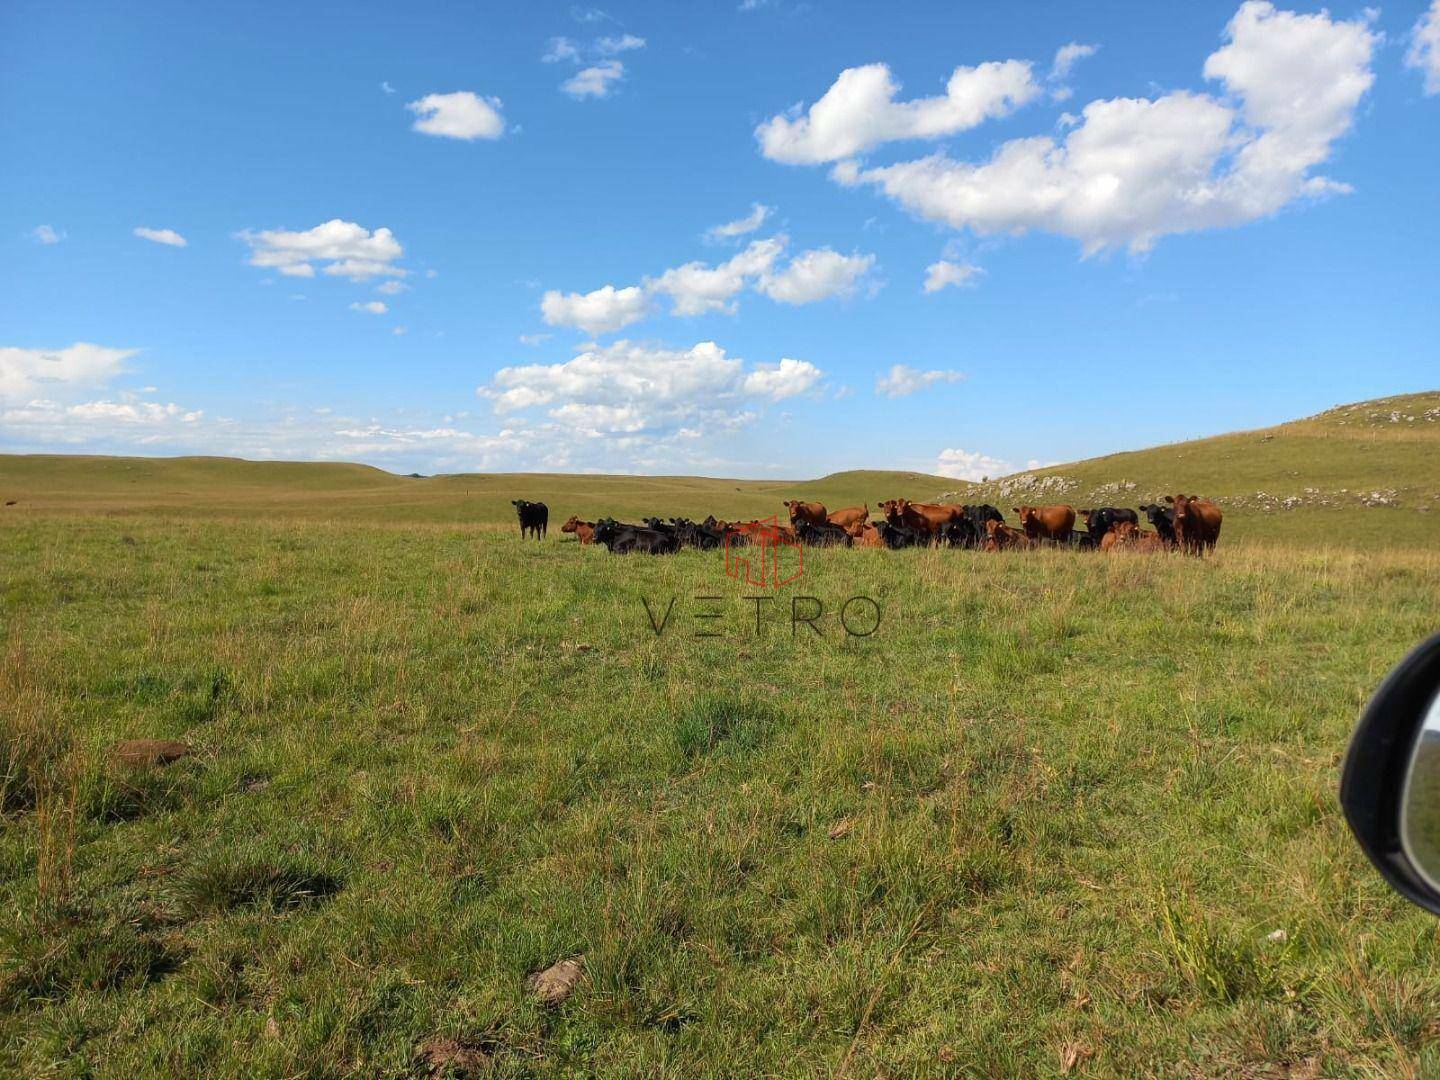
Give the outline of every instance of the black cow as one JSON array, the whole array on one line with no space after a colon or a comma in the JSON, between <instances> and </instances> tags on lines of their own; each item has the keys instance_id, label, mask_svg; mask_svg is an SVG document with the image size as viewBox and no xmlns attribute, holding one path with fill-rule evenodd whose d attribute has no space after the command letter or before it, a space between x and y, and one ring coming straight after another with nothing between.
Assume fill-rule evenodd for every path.
<instances>
[{"instance_id":1,"label":"black cow","mask_svg":"<svg viewBox=\"0 0 1440 1080\"><path fill-rule=\"evenodd\" d=\"M893 550L930 543L929 535L907 526L896 524L886 521L874 523L876 528L887 547Z\"/></svg>"},{"instance_id":2,"label":"black cow","mask_svg":"<svg viewBox=\"0 0 1440 1080\"><path fill-rule=\"evenodd\" d=\"M1067 545L1076 550L1097 550L1099 542L1094 533L1080 530L1073 530Z\"/></svg>"},{"instance_id":3,"label":"black cow","mask_svg":"<svg viewBox=\"0 0 1440 1080\"><path fill-rule=\"evenodd\" d=\"M939 536L942 542L953 548L975 549L982 545L982 530L968 516L959 520L949 522L941 528Z\"/></svg>"},{"instance_id":4,"label":"black cow","mask_svg":"<svg viewBox=\"0 0 1440 1080\"><path fill-rule=\"evenodd\" d=\"M991 504L966 505L962 507L965 519L974 525L977 534L982 540L986 534L986 522L993 520L1004 525L1005 520L1000 510Z\"/></svg>"},{"instance_id":5,"label":"black cow","mask_svg":"<svg viewBox=\"0 0 1440 1080\"><path fill-rule=\"evenodd\" d=\"M1174 523L1174 511L1172 507L1161 504L1148 504L1139 507L1140 512L1144 513L1148 520L1160 537L1162 541L1168 545L1175 545L1177 541Z\"/></svg>"},{"instance_id":6,"label":"black cow","mask_svg":"<svg viewBox=\"0 0 1440 1080\"><path fill-rule=\"evenodd\" d=\"M543 503L516 499L511 502L516 507L523 538L532 534L537 541L545 536L548 525L548 507Z\"/></svg>"},{"instance_id":7,"label":"black cow","mask_svg":"<svg viewBox=\"0 0 1440 1080\"><path fill-rule=\"evenodd\" d=\"M679 518L672 518L671 523L681 545L706 550L717 548L724 542L724 534L717 528L696 523L687 519Z\"/></svg>"},{"instance_id":8,"label":"black cow","mask_svg":"<svg viewBox=\"0 0 1440 1080\"><path fill-rule=\"evenodd\" d=\"M1128 522L1138 527L1139 521L1136 511L1128 508L1103 507L1096 509L1082 509L1077 512L1086 519L1087 528L1097 546L1106 533L1122 522Z\"/></svg>"},{"instance_id":9,"label":"black cow","mask_svg":"<svg viewBox=\"0 0 1440 1080\"><path fill-rule=\"evenodd\" d=\"M810 546L851 546L852 537L841 527L830 523L817 524L801 519L795 525L796 536L803 543Z\"/></svg>"},{"instance_id":10,"label":"black cow","mask_svg":"<svg viewBox=\"0 0 1440 1080\"><path fill-rule=\"evenodd\" d=\"M679 548L676 536L640 526L618 523L612 518L603 518L595 524L594 540L605 545L612 554L624 554L635 552L650 554L671 554Z\"/></svg>"},{"instance_id":11,"label":"black cow","mask_svg":"<svg viewBox=\"0 0 1440 1080\"><path fill-rule=\"evenodd\" d=\"M676 526L668 523L657 517L649 517L642 519L644 527L673 536L677 534Z\"/></svg>"}]
</instances>

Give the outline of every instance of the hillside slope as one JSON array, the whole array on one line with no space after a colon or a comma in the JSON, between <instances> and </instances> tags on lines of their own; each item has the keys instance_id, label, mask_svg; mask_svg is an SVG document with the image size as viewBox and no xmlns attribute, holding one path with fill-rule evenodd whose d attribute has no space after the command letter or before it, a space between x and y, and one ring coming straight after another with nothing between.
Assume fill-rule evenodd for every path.
<instances>
[{"instance_id":1,"label":"hillside slope","mask_svg":"<svg viewBox=\"0 0 1440 1080\"><path fill-rule=\"evenodd\" d=\"M1008 509L1022 501L1068 502L1080 507L1096 505L1135 506L1180 491L1202 494L1224 505L1228 523L1244 523L1247 536L1288 537L1336 542L1440 543L1440 392L1426 392L1340 406L1311 417L1271 427L1121 453L1034 470L981 485L954 485L955 497L982 498Z\"/></svg>"},{"instance_id":2,"label":"hillside slope","mask_svg":"<svg viewBox=\"0 0 1440 1080\"><path fill-rule=\"evenodd\" d=\"M799 496L838 507L898 496L921 500L990 501L1006 511L1023 501L1133 506L1182 490L1214 498L1226 508L1226 539L1288 540L1341 546L1440 544L1440 391L1355 403L1286 424L1047 467L979 485L921 473L859 470L806 481L560 474L465 474L412 478L357 464L272 462L200 457L160 459L0 454L0 500L16 500L5 514L64 513L345 520L385 523L511 523L513 497L549 503L555 529L569 515L637 518L648 514L743 517L781 512L780 500Z\"/></svg>"}]
</instances>

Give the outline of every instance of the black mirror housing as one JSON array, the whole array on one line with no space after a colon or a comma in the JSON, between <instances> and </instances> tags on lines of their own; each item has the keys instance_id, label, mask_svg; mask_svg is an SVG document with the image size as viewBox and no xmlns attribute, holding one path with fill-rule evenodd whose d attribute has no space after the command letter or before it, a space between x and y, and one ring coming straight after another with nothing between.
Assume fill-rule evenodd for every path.
<instances>
[{"instance_id":1,"label":"black mirror housing","mask_svg":"<svg viewBox=\"0 0 1440 1080\"><path fill-rule=\"evenodd\" d=\"M1362 849L1389 884L1409 900L1440 916L1440 891L1408 855L1402 837L1407 781L1417 740L1440 691L1440 634L1435 634L1410 652L1387 676L1363 712L1345 757L1340 786L1340 800L1345 817Z\"/></svg>"}]
</instances>

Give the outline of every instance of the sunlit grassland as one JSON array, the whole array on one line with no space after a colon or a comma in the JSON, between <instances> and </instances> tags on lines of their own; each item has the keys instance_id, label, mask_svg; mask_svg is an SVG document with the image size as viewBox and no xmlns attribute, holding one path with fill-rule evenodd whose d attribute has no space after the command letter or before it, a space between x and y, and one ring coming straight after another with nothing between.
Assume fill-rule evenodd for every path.
<instances>
[{"instance_id":1,"label":"sunlit grassland","mask_svg":"<svg viewBox=\"0 0 1440 1080\"><path fill-rule=\"evenodd\" d=\"M421 1070L415 1047L438 1033L481 1051L501 1074L1058 1074L1067 1062L1098 1075L1433 1071L1440 979L1435 922L1391 895L1352 845L1334 800L1339 757L1358 707L1389 665L1433 626L1440 599L1440 555L1418 549L1369 552L1225 542L1214 560L932 551L811 551L803 580L779 593L761 625L717 553L623 559L557 539L525 544L509 528L28 513L0 519L0 680L7 750L0 858L0 1068L28 1074L404 1075ZM129 773L106 762L105 747L123 737L185 738L196 754L165 768ZM587 977L563 1006L542 1009L525 992L526 974L582 953ZM848 637L833 614L856 594L876 599L883 621L871 637ZM788 619L795 592L824 603L819 634ZM641 601L660 611L675 596L672 620L657 637Z\"/></svg>"}]
</instances>

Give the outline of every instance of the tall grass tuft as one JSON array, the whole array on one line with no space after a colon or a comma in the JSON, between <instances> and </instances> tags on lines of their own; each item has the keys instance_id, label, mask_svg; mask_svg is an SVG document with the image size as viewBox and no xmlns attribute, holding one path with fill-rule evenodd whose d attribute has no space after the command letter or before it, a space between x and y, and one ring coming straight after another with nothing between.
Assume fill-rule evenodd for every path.
<instances>
[{"instance_id":1,"label":"tall grass tuft","mask_svg":"<svg viewBox=\"0 0 1440 1080\"><path fill-rule=\"evenodd\" d=\"M82 768L69 725L61 720L54 706L56 696L47 692L35 674L35 662L29 657L17 632L11 635L0 663L0 700L7 706L0 713L0 819L33 813L36 831L36 874L41 911L53 914L69 899L76 840L75 832Z\"/></svg>"},{"instance_id":2,"label":"tall grass tuft","mask_svg":"<svg viewBox=\"0 0 1440 1080\"><path fill-rule=\"evenodd\" d=\"M710 693L702 696L683 707L674 718L675 744L684 758L694 758L703 756L725 745L737 750L752 750L763 744L769 736L775 724L774 712L764 702L730 694Z\"/></svg>"}]
</instances>

